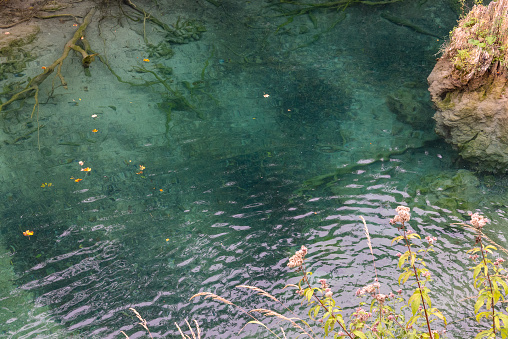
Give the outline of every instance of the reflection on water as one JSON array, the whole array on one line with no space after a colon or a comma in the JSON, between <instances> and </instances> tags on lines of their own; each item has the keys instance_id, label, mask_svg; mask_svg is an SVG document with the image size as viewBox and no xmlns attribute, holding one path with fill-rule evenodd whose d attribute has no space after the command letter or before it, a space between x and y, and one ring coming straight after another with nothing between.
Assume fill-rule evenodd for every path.
<instances>
[{"instance_id":1,"label":"reflection on water","mask_svg":"<svg viewBox=\"0 0 508 339\"><path fill-rule=\"evenodd\" d=\"M223 304L204 300L188 302L192 295L204 290L219 294L244 306L261 305L282 309L272 302L234 288L238 284L256 285L279 296L289 305L297 307L299 302L282 289L287 280L297 282L297 276L286 268L287 258L304 243L309 249L309 267L317 277L331 279L333 291L344 291L339 301L347 311L358 305L353 291L373 280L372 261L358 216L366 218L374 247L378 272L386 293L396 290L395 254L404 249L390 244L397 231L387 223L399 203L413 208L412 226L421 234L439 237L432 266L435 303L453 320L468 316L472 305L465 298L471 295L465 250L471 246L471 234L449 223L466 220L468 210L480 209L493 221L489 236L503 245L505 178L466 172L450 148L435 138L431 126L423 126L406 114L412 100L426 98L426 79L440 43L382 19L380 13L388 9L402 16L417 12L409 2L382 7L359 6L348 8L334 27L338 15L332 11L317 11L314 24L311 16L296 16L291 23L277 16L269 1L255 5L224 1L218 9L205 2L196 8L188 4L175 5L181 15L203 19L207 29L200 40L174 46L174 58L152 56L149 65L159 63L173 68L172 84L183 90L193 109L170 97L163 86L134 87L119 83L103 64L94 63L93 78L69 77L69 89L41 106L40 140L34 137L2 147L1 241L6 254L2 264L11 276L2 295L6 320L1 334L12 337L63 337L61 329L86 337L115 338L124 330L134 339L145 335L128 307L135 307L147 320L154 337L177 335L174 323L196 318L208 338L235 338L247 320ZM113 48L104 51L123 77L148 81L150 74L131 71L145 47L136 29L115 27L119 32L105 33ZM422 17L441 9L439 24L419 21L433 29L447 31L455 21L454 12L430 0L418 12ZM163 6L156 12L170 23L178 17ZM246 337L264 337L252 327L245 329ZM418 106L418 114L433 115L428 106ZM72 75L77 72L71 64L63 70ZM29 239L21 235L27 229L35 231Z\"/></svg>"}]
</instances>

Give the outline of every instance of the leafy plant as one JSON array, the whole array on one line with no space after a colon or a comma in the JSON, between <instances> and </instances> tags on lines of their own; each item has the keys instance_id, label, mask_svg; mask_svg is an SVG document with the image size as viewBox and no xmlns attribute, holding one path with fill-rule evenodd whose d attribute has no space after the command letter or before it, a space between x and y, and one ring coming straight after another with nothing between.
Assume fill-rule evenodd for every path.
<instances>
[{"instance_id":1,"label":"leafy plant","mask_svg":"<svg viewBox=\"0 0 508 339\"><path fill-rule=\"evenodd\" d=\"M497 248L492 245L485 246L482 239L484 238L482 231L488 220L477 213L471 215L471 223L475 232L475 242L477 246L469 250L470 256L468 257L478 264L472 268L473 272L473 285L478 291L477 299L474 308L476 319L479 323L483 318L490 320L491 326L487 329L478 333L475 339L484 338L492 338L496 337L496 333L500 333L503 339L508 337L508 314L496 309L496 306L505 300L505 296L508 295L508 285L505 280L506 278L506 270L502 266L504 259L498 258L493 262L489 257Z\"/></svg>"}]
</instances>

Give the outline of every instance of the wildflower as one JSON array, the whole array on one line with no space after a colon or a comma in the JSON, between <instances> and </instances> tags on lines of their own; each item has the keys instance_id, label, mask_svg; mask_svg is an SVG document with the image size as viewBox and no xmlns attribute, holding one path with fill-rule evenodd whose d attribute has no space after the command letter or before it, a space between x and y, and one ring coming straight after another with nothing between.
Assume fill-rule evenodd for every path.
<instances>
[{"instance_id":1,"label":"wildflower","mask_svg":"<svg viewBox=\"0 0 508 339\"><path fill-rule=\"evenodd\" d=\"M476 228L481 230L485 225L488 221L488 219L486 219L482 216L477 213L473 213L475 214L470 214L471 218L471 224Z\"/></svg>"},{"instance_id":2,"label":"wildflower","mask_svg":"<svg viewBox=\"0 0 508 339\"><path fill-rule=\"evenodd\" d=\"M346 335L347 334L342 331L339 331L337 334L337 336L342 337L340 336L345 337Z\"/></svg>"},{"instance_id":3,"label":"wildflower","mask_svg":"<svg viewBox=\"0 0 508 339\"><path fill-rule=\"evenodd\" d=\"M289 260L289 262L287 265L288 267L293 268L299 267L303 264L304 258L307 253L307 249L306 247L302 245L300 250L295 253Z\"/></svg>"},{"instance_id":4,"label":"wildflower","mask_svg":"<svg viewBox=\"0 0 508 339\"><path fill-rule=\"evenodd\" d=\"M388 296L390 298L394 298L395 296L393 292L390 292Z\"/></svg>"},{"instance_id":5,"label":"wildflower","mask_svg":"<svg viewBox=\"0 0 508 339\"><path fill-rule=\"evenodd\" d=\"M401 257L403 255L399 252L395 255L397 255L397 257Z\"/></svg>"},{"instance_id":6,"label":"wildflower","mask_svg":"<svg viewBox=\"0 0 508 339\"><path fill-rule=\"evenodd\" d=\"M422 277L429 277L430 279L431 273L428 271L426 271L422 273Z\"/></svg>"},{"instance_id":7,"label":"wildflower","mask_svg":"<svg viewBox=\"0 0 508 339\"><path fill-rule=\"evenodd\" d=\"M388 320L391 320L389 321L394 320L394 317L391 313L388 317Z\"/></svg>"},{"instance_id":8,"label":"wildflower","mask_svg":"<svg viewBox=\"0 0 508 339\"><path fill-rule=\"evenodd\" d=\"M384 302L387 297L386 295L382 294L377 294L375 297L376 300L380 303L384 303Z\"/></svg>"},{"instance_id":9,"label":"wildflower","mask_svg":"<svg viewBox=\"0 0 508 339\"><path fill-rule=\"evenodd\" d=\"M357 311L353 313L353 315L355 318L355 322L366 322L372 315L372 313L366 311L359 307L355 310Z\"/></svg>"},{"instance_id":10,"label":"wildflower","mask_svg":"<svg viewBox=\"0 0 508 339\"><path fill-rule=\"evenodd\" d=\"M83 166L84 165L84 161L80 161L78 162L80 166Z\"/></svg>"},{"instance_id":11,"label":"wildflower","mask_svg":"<svg viewBox=\"0 0 508 339\"><path fill-rule=\"evenodd\" d=\"M396 291L400 296L402 293L402 289L400 289Z\"/></svg>"},{"instance_id":12,"label":"wildflower","mask_svg":"<svg viewBox=\"0 0 508 339\"><path fill-rule=\"evenodd\" d=\"M432 237L429 236L425 237L425 238L431 246L436 240L437 242L437 238L436 237Z\"/></svg>"},{"instance_id":13,"label":"wildflower","mask_svg":"<svg viewBox=\"0 0 508 339\"><path fill-rule=\"evenodd\" d=\"M327 291L324 296L326 297L324 298L331 298L333 294L333 292L329 291Z\"/></svg>"},{"instance_id":14,"label":"wildflower","mask_svg":"<svg viewBox=\"0 0 508 339\"><path fill-rule=\"evenodd\" d=\"M373 294L376 290L380 288L380 283L376 282L375 283L368 285L365 286L358 290L357 289L356 296L360 296L364 294Z\"/></svg>"},{"instance_id":15,"label":"wildflower","mask_svg":"<svg viewBox=\"0 0 508 339\"><path fill-rule=\"evenodd\" d=\"M405 206L398 206L396 209L396 210L398 214L394 218L390 220L390 224L394 224L398 222L402 223L406 222L410 220L410 208Z\"/></svg>"},{"instance_id":16,"label":"wildflower","mask_svg":"<svg viewBox=\"0 0 508 339\"><path fill-rule=\"evenodd\" d=\"M328 288L329 287L327 283L326 284L326 279L320 279L319 282L321 284L321 288L324 289Z\"/></svg>"}]
</instances>

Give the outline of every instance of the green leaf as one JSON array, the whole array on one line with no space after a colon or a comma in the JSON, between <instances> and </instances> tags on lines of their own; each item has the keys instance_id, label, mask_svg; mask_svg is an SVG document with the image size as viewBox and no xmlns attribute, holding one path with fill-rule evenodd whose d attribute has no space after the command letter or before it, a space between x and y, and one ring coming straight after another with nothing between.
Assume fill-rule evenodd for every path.
<instances>
[{"instance_id":1,"label":"green leaf","mask_svg":"<svg viewBox=\"0 0 508 339\"><path fill-rule=\"evenodd\" d=\"M483 262L481 263L474 268L473 277L476 281L476 279L480 271L483 266Z\"/></svg>"},{"instance_id":2,"label":"green leaf","mask_svg":"<svg viewBox=\"0 0 508 339\"><path fill-rule=\"evenodd\" d=\"M406 325L406 329L414 325L416 322L420 317L420 315L416 315L416 316L411 317Z\"/></svg>"},{"instance_id":3,"label":"green leaf","mask_svg":"<svg viewBox=\"0 0 508 339\"><path fill-rule=\"evenodd\" d=\"M480 322L483 317L488 318L488 317L490 314L490 312L480 312L482 313L478 313L476 317L477 322Z\"/></svg>"},{"instance_id":4,"label":"green leaf","mask_svg":"<svg viewBox=\"0 0 508 339\"><path fill-rule=\"evenodd\" d=\"M490 336L494 333L493 332L492 328L485 330L481 332L476 335L475 339L478 339L488 337L492 337ZM495 335L494 336L495 338Z\"/></svg>"},{"instance_id":5,"label":"green leaf","mask_svg":"<svg viewBox=\"0 0 508 339\"><path fill-rule=\"evenodd\" d=\"M416 254L415 253L411 253L411 266L413 267L415 263L416 258Z\"/></svg>"},{"instance_id":6,"label":"green leaf","mask_svg":"<svg viewBox=\"0 0 508 339\"><path fill-rule=\"evenodd\" d=\"M409 256L409 252L405 252L399 259L398 266L399 268L403 268L402 267Z\"/></svg>"},{"instance_id":7,"label":"green leaf","mask_svg":"<svg viewBox=\"0 0 508 339\"><path fill-rule=\"evenodd\" d=\"M391 243L392 245L395 241L397 243L405 237L402 236L398 236L394 238L393 238Z\"/></svg>"},{"instance_id":8,"label":"green leaf","mask_svg":"<svg viewBox=\"0 0 508 339\"><path fill-rule=\"evenodd\" d=\"M446 327L447 324L447 321L443 314L436 308L433 308L432 310L432 314L443 321Z\"/></svg>"},{"instance_id":9,"label":"green leaf","mask_svg":"<svg viewBox=\"0 0 508 339\"><path fill-rule=\"evenodd\" d=\"M363 332L359 331L354 331L351 333L362 339L368 339L366 335Z\"/></svg>"},{"instance_id":10,"label":"green leaf","mask_svg":"<svg viewBox=\"0 0 508 339\"><path fill-rule=\"evenodd\" d=\"M408 301L408 303L409 305L410 303L413 316L417 313L419 306L420 308L421 301L419 293L415 292L416 293L412 295Z\"/></svg>"}]
</instances>

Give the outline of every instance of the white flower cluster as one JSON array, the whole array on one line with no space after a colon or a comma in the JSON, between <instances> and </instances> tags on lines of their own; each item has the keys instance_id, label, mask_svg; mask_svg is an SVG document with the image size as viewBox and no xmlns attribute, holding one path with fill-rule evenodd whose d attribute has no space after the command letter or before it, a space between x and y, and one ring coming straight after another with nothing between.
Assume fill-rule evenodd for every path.
<instances>
[{"instance_id":1,"label":"white flower cluster","mask_svg":"<svg viewBox=\"0 0 508 339\"><path fill-rule=\"evenodd\" d=\"M380 284L379 282L375 282L375 283L368 285L365 286L357 290L356 295L356 296L360 296L364 294L374 294L375 291L380 288Z\"/></svg>"},{"instance_id":2,"label":"white flower cluster","mask_svg":"<svg viewBox=\"0 0 508 339\"><path fill-rule=\"evenodd\" d=\"M470 214L471 218L471 224L476 228L481 230L485 225L488 221L488 219L486 219L482 216L477 213L473 213L475 214Z\"/></svg>"},{"instance_id":3,"label":"white flower cluster","mask_svg":"<svg viewBox=\"0 0 508 339\"><path fill-rule=\"evenodd\" d=\"M286 265L290 268L294 268L299 267L303 264L304 258L307 253L307 249L306 247L302 245L300 250L295 253L289 260L289 263Z\"/></svg>"},{"instance_id":4,"label":"white flower cluster","mask_svg":"<svg viewBox=\"0 0 508 339\"><path fill-rule=\"evenodd\" d=\"M406 222L410 220L410 208L405 206L399 206L396 208L396 212L399 214L394 217L394 218L390 220L390 223L393 224L398 223L396 222L402 223Z\"/></svg>"}]
</instances>

